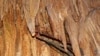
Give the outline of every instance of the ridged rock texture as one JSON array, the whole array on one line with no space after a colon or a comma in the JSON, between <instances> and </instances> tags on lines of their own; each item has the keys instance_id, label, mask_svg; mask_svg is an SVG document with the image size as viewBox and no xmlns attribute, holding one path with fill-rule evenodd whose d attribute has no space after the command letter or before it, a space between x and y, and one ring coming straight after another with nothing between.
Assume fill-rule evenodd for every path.
<instances>
[{"instance_id":1,"label":"ridged rock texture","mask_svg":"<svg viewBox=\"0 0 100 56\"><path fill-rule=\"evenodd\" d=\"M100 0L0 0L0 56L100 56Z\"/></svg>"}]
</instances>

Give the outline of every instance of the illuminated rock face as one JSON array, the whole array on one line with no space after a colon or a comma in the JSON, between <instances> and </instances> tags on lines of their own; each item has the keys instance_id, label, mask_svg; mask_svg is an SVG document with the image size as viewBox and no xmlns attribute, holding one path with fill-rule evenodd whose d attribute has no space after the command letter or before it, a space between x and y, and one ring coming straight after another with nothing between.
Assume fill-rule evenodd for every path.
<instances>
[{"instance_id":1,"label":"illuminated rock face","mask_svg":"<svg viewBox=\"0 0 100 56\"><path fill-rule=\"evenodd\" d=\"M0 56L75 56L100 56L100 17L100 1L98 0L59 0L0 0Z\"/></svg>"}]
</instances>

